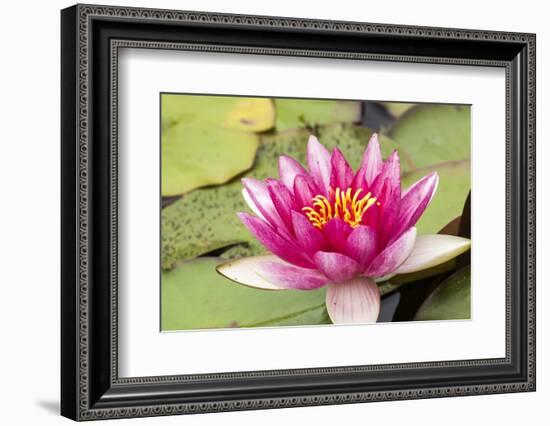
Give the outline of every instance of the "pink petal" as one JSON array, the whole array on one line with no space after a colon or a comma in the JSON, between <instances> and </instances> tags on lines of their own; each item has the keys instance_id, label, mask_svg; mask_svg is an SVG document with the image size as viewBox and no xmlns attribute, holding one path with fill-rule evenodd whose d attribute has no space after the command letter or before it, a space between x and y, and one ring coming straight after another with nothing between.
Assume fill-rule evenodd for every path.
<instances>
[{"instance_id":1,"label":"pink petal","mask_svg":"<svg viewBox=\"0 0 550 426\"><path fill-rule=\"evenodd\" d=\"M277 228L288 229L282 220L273 203L266 183L262 181L250 178L243 178L242 182L247 192L255 206L260 211L262 215L273 227Z\"/></svg>"},{"instance_id":2,"label":"pink petal","mask_svg":"<svg viewBox=\"0 0 550 426\"><path fill-rule=\"evenodd\" d=\"M383 164L380 148L378 137L377 133L373 133L368 143L367 148L364 153L363 159L360 168L365 170L364 178L369 186L374 182L375 177L381 172Z\"/></svg>"},{"instance_id":3,"label":"pink petal","mask_svg":"<svg viewBox=\"0 0 550 426\"><path fill-rule=\"evenodd\" d=\"M360 273L360 267L358 263L349 257L339 253L319 251L314 256L314 261L319 270L325 274L332 282L341 282L346 281L356 276Z\"/></svg>"},{"instance_id":4,"label":"pink petal","mask_svg":"<svg viewBox=\"0 0 550 426\"><path fill-rule=\"evenodd\" d=\"M379 229L380 225L382 222L382 213L381 204L377 199L377 203L373 204L365 213L362 218L361 224L368 226L374 229Z\"/></svg>"},{"instance_id":5,"label":"pink petal","mask_svg":"<svg viewBox=\"0 0 550 426\"><path fill-rule=\"evenodd\" d=\"M390 156L384 163L381 171L379 175L375 178L373 183L370 189L369 189L374 197L379 197L383 186L386 180L389 179L392 189L400 191L400 166L399 157L397 151L394 151Z\"/></svg>"},{"instance_id":6,"label":"pink petal","mask_svg":"<svg viewBox=\"0 0 550 426\"><path fill-rule=\"evenodd\" d=\"M295 265L312 269L314 265L308 259L306 255L296 242L290 241L277 233L276 230L263 220L247 213L236 213L243 223L249 230L268 250L282 259Z\"/></svg>"},{"instance_id":7,"label":"pink petal","mask_svg":"<svg viewBox=\"0 0 550 426\"><path fill-rule=\"evenodd\" d=\"M349 164L342 153L338 148L334 148L331 158L331 173L330 184L332 188L339 188L345 190L351 185L353 178L353 171Z\"/></svg>"},{"instance_id":8,"label":"pink petal","mask_svg":"<svg viewBox=\"0 0 550 426\"><path fill-rule=\"evenodd\" d=\"M313 226L311 223L303 214L293 211L292 214L292 221L295 235L297 241L307 252L312 254L318 251L326 248L327 243L321 231Z\"/></svg>"},{"instance_id":9,"label":"pink petal","mask_svg":"<svg viewBox=\"0 0 550 426\"><path fill-rule=\"evenodd\" d=\"M403 235L387 246L383 251L379 253L365 271L365 275L372 277L378 277L386 275L397 269L409 256L413 249L416 238L416 228L413 227L402 234ZM318 262L314 259L316 264Z\"/></svg>"},{"instance_id":10,"label":"pink petal","mask_svg":"<svg viewBox=\"0 0 550 426\"><path fill-rule=\"evenodd\" d=\"M379 243L380 247L385 247L388 242L394 234L392 232L396 225L400 209L400 200L401 196L400 189L393 186L389 179L386 179L379 199L378 200L379 225L377 229L379 236Z\"/></svg>"},{"instance_id":11,"label":"pink petal","mask_svg":"<svg viewBox=\"0 0 550 426\"><path fill-rule=\"evenodd\" d=\"M330 183L331 167L331 156L327 150L318 140L315 136L311 135L308 142L307 149L307 160L310 173L319 190L323 195L327 195Z\"/></svg>"},{"instance_id":12,"label":"pink petal","mask_svg":"<svg viewBox=\"0 0 550 426\"><path fill-rule=\"evenodd\" d=\"M347 238L350 233L352 229L346 222L339 218L333 218L328 221L321 231L332 250L332 251L343 252L345 251Z\"/></svg>"},{"instance_id":13,"label":"pink petal","mask_svg":"<svg viewBox=\"0 0 550 426\"><path fill-rule=\"evenodd\" d=\"M315 185L313 181L309 176L303 175L297 175L294 181L294 196L296 207L300 209L306 206L310 206L312 203L312 199L317 195L315 192Z\"/></svg>"},{"instance_id":14,"label":"pink petal","mask_svg":"<svg viewBox=\"0 0 550 426\"><path fill-rule=\"evenodd\" d=\"M362 167L360 167L354 177L351 186L354 194L358 189L362 189L363 193L363 194L367 194L369 192L368 189L368 185L365 177L366 173L366 169Z\"/></svg>"},{"instance_id":15,"label":"pink petal","mask_svg":"<svg viewBox=\"0 0 550 426\"><path fill-rule=\"evenodd\" d=\"M288 264L284 264L276 262L264 262L257 265L255 270L261 277L277 286L282 288L304 290L312 290L324 286L329 281L323 274L315 270L307 269Z\"/></svg>"},{"instance_id":16,"label":"pink petal","mask_svg":"<svg viewBox=\"0 0 550 426\"><path fill-rule=\"evenodd\" d=\"M293 191L295 178L298 175L306 175L307 173L300 163L294 159L285 155L279 156L279 175L280 179L285 186L291 191Z\"/></svg>"},{"instance_id":17,"label":"pink petal","mask_svg":"<svg viewBox=\"0 0 550 426\"><path fill-rule=\"evenodd\" d=\"M350 234L346 242L344 253L358 262L362 271L367 267L377 254L377 235L375 229L363 225L355 228Z\"/></svg>"},{"instance_id":18,"label":"pink petal","mask_svg":"<svg viewBox=\"0 0 550 426\"><path fill-rule=\"evenodd\" d=\"M397 222L398 224L394 230L393 235L397 236L406 229L414 226L426 209L434 195L438 184L438 174L435 172L426 176L411 186L407 191L401 200L401 203L399 215Z\"/></svg>"},{"instance_id":19,"label":"pink petal","mask_svg":"<svg viewBox=\"0 0 550 426\"><path fill-rule=\"evenodd\" d=\"M277 180L273 179L267 179L266 181L270 197L280 217L284 223L286 228L290 230L292 221L291 215L291 211L296 208L294 202L293 195L284 184Z\"/></svg>"},{"instance_id":20,"label":"pink petal","mask_svg":"<svg viewBox=\"0 0 550 426\"><path fill-rule=\"evenodd\" d=\"M357 277L345 282L330 284L327 289L326 302L327 311L333 323L338 324L361 323L371 323L377 321L380 309L380 293L377 285L372 279L365 277Z\"/></svg>"}]
</instances>

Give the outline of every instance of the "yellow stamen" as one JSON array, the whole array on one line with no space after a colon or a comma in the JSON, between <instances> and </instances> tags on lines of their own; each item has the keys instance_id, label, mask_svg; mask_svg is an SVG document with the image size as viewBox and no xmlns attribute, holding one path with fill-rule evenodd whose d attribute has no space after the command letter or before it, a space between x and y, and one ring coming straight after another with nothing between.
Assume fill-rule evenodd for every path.
<instances>
[{"instance_id":1,"label":"yellow stamen","mask_svg":"<svg viewBox=\"0 0 550 426\"><path fill-rule=\"evenodd\" d=\"M352 194L352 188L348 188L344 191L337 187L336 190L329 188L329 198L326 197L322 195L316 195L312 200L312 206L303 207L302 209L313 226L322 229L325 224L332 218L341 218L352 227L354 228L360 225L363 217L367 210L374 204L380 206L375 197L372 197L370 192L361 198L359 198L362 191L361 187Z\"/></svg>"}]
</instances>

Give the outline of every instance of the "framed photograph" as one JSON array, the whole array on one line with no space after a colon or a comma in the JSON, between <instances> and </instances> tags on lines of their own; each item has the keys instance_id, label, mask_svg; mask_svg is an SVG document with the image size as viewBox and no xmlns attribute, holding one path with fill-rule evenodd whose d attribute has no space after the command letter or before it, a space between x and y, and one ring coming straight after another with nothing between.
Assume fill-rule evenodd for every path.
<instances>
[{"instance_id":1,"label":"framed photograph","mask_svg":"<svg viewBox=\"0 0 550 426\"><path fill-rule=\"evenodd\" d=\"M535 391L535 34L531 34L86 5L77 5L61 11L62 85L62 307L61 413L75 420L150 416L528 391Z\"/></svg>"}]
</instances>

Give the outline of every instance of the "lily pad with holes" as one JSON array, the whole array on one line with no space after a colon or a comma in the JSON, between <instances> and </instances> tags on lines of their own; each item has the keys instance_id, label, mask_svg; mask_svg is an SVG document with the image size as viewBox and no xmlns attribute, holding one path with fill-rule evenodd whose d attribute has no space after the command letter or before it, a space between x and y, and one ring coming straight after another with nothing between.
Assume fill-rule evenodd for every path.
<instances>
[{"instance_id":1,"label":"lily pad with holes","mask_svg":"<svg viewBox=\"0 0 550 426\"><path fill-rule=\"evenodd\" d=\"M340 149L354 170L357 170L362 160L364 151L371 136L373 131L365 127L342 125L336 125L334 126L324 126L318 129L317 133L320 141L326 148L330 150L337 146ZM391 138L379 133L379 141L382 155L385 160L398 146ZM402 172L406 172L410 169L409 165L411 162L406 151L400 152L400 154Z\"/></svg>"},{"instance_id":2,"label":"lily pad with holes","mask_svg":"<svg viewBox=\"0 0 550 426\"><path fill-rule=\"evenodd\" d=\"M179 262L191 259L218 249L241 243L240 254L252 255L262 253L263 248L241 223L235 213L249 210L242 197L242 184L238 178L225 185L195 190L185 195L179 200L162 210L162 265L165 270L171 268ZM298 137L292 133L279 136L275 142L272 135L264 137L258 149L254 168L245 175L261 179L277 176L277 160L280 155L285 154L303 158L305 154L305 144L303 140L308 137L305 131Z\"/></svg>"},{"instance_id":3,"label":"lily pad with holes","mask_svg":"<svg viewBox=\"0 0 550 426\"><path fill-rule=\"evenodd\" d=\"M275 99L276 117L276 129L280 131L288 129L301 128L307 127L311 128L322 125L328 125L359 122L361 118L361 104L357 101L352 101L301 99Z\"/></svg>"}]
</instances>

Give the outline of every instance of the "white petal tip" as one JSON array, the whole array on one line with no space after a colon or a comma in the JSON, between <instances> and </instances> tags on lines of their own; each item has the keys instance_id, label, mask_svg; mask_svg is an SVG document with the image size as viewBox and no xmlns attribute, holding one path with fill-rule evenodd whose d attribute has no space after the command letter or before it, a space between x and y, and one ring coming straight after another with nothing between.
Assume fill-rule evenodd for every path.
<instances>
[{"instance_id":1,"label":"white petal tip","mask_svg":"<svg viewBox=\"0 0 550 426\"><path fill-rule=\"evenodd\" d=\"M318 139L315 135L311 134L308 139L308 143L321 143L318 140Z\"/></svg>"},{"instance_id":2,"label":"white petal tip","mask_svg":"<svg viewBox=\"0 0 550 426\"><path fill-rule=\"evenodd\" d=\"M255 204L246 188L242 188L242 194L243 198L250 209L259 217L265 221L267 220L265 218Z\"/></svg>"},{"instance_id":3,"label":"white petal tip","mask_svg":"<svg viewBox=\"0 0 550 426\"><path fill-rule=\"evenodd\" d=\"M284 288L277 286L266 280L260 275L256 271L257 266L263 262L280 262L280 259L272 255L268 255L264 256L256 256L228 261L217 266L217 272L230 280L245 286L259 289L270 290L284 290Z\"/></svg>"},{"instance_id":4,"label":"white petal tip","mask_svg":"<svg viewBox=\"0 0 550 426\"><path fill-rule=\"evenodd\" d=\"M421 235L417 237L414 247L410 255L394 273L401 274L416 272L433 267L448 261L456 257L470 249L471 241L466 238L449 235L437 234L433 235Z\"/></svg>"}]
</instances>

